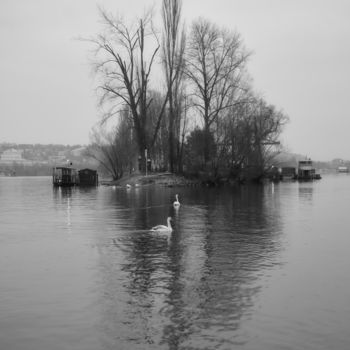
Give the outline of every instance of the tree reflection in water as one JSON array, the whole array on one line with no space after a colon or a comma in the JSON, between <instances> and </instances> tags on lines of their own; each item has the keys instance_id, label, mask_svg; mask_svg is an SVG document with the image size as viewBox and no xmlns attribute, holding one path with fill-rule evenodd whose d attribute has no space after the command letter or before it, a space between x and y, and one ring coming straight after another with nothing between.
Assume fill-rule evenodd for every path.
<instances>
[{"instance_id":1,"label":"tree reflection in water","mask_svg":"<svg viewBox=\"0 0 350 350\"><path fill-rule=\"evenodd\" d=\"M133 348L162 348L176 349L185 348L207 349L224 348L245 342L244 334L240 332L241 321L250 316L250 311L254 306L254 298L262 287L261 279L266 278L269 269L279 263L278 258L280 247L279 240L281 229L276 203L272 192L267 192L265 187L239 188L234 190L202 189L185 190L181 193L182 205L176 212L172 205L173 194L171 189L150 188L133 191L121 191L110 198L116 210L116 235L113 239L114 252L120 265L115 264L106 270L105 287L109 294L114 290L113 295L107 298L103 324L110 335ZM170 241L150 234L147 229L168 216L174 217L174 230ZM111 264L111 256L105 256L105 265ZM118 280L113 282L113 273Z\"/></svg>"}]
</instances>

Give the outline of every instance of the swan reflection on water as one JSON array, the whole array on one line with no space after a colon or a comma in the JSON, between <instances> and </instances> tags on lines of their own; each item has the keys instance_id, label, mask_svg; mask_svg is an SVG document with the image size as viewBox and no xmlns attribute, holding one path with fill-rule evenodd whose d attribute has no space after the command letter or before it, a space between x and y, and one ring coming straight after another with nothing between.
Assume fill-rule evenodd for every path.
<instances>
[{"instance_id":1,"label":"swan reflection on water","mask_svg":"<svg viewBox=\"0 0 350 350\"><path fill-rule=\"evenodd\" d=\"M176 200L173 202L173 206L177 209L180 207L180 203L178 199L178 194L175 195Z\"/></svg>"}]
</instances>

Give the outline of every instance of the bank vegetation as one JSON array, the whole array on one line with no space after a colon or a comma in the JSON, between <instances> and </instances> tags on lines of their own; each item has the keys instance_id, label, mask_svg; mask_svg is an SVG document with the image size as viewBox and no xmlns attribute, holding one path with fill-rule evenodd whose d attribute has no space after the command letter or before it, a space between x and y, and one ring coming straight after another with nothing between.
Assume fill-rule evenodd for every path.
<instances>
[{"instance_id":1,"label":"bank vegetation","mask_svg":"<svg viewBox=\"0 0 350 350\"><path fill-rule=\"evenodd\" d=\"M155 28L152 10L131 22L100 8L103 30L89 41L94 49L94 69L98 83L98 96L102 119L92 133L88 154L99 162L105 171L115 180L138 171L142 174L153 172L168 172L213 182L251 179L260 180L272 166L274 157L281 149L279 138L288 118L284 113L255 92L248 72L247 65L251 53L246 49L240 34L203 18L198 18L188 27L184 27L181 10L182 6L181 0L163 0L161 11L161 28Z\"/></svg>"}]
</instances>

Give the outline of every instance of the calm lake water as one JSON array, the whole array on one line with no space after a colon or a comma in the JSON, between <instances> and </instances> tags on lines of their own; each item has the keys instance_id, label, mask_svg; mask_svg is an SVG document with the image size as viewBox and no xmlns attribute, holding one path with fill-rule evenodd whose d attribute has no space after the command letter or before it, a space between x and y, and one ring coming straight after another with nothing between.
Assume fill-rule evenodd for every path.
<instances>
[{"instance_id":1,"label":"calm lake water","mask_svg":"<svg viewBox=\"0 0 350 350\"><path fill-rule=\"evenodd\" d=\"M94 188L53 189L49 177L0 178L0 350L13 350L202 349L303 349L350 349L350 254L350 175L325 175L321 181L306 183L293 182L232 189L176 188L153 187L122 189L101 186ZM155 224L166 224L166 216L172 216L174 229L171 237L158 236L148 230ZM171 206L175 193L179 194L181 206L177 211Z\"/></svg>"}]
</instances>

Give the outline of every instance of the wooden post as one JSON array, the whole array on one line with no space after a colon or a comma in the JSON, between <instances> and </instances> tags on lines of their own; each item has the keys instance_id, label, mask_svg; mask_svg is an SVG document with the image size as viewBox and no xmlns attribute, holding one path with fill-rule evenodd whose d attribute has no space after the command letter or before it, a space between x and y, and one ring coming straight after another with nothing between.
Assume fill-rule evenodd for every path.
<instances>
[{"instance_id":1,"label":"wooden post","mask_svg":"<svg viewBox=\"0 0 350 350\"><path fill-rule=\"evenodd\" d=\"M148 158L147 153L147 147L145 150L145 158L146 172L146 177L147 175L147 169L148 171L147 166L148 166L147 161Z\"/></svg>"}]
</instances>

